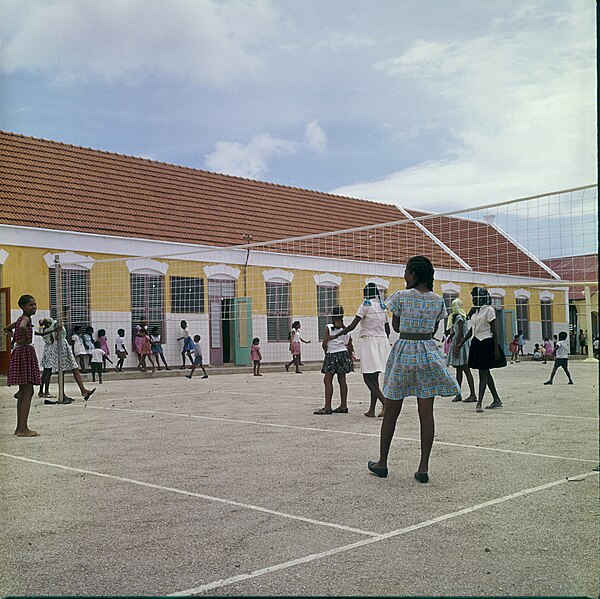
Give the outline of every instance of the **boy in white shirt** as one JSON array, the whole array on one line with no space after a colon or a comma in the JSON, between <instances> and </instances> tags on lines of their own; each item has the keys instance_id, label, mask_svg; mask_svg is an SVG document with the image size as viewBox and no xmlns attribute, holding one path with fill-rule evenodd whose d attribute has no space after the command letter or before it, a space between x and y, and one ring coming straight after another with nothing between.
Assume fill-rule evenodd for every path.
<instances>
[{"instance_id":1,"label":"boy in white shirt","mask_svg":"<svg viewBox=\"0 0 600 599\"><path fill-rule=\"evenodd\" d=\"M543 383L546 385L552 385L554 377L559 367L563 368L568 378L568 384L574 384L568 369L568 365L569 345L567 341L567 332L560 332L555 357L555 363L549 380Z\"/></svg>"},{"instance_id":2,"label":"boy in white shirt","mask_svg":"<svg viewBox=\"0 0 600 599\"><path fill-rule=\"evenodd\" d=\"M96 379L96 374L98 374L99 384L103 383L102 379L103 359L106 354L101 348L99 341L94 341L94 349L91 350L90 358L90 362L92 375L92 379L95 383Z\"/></svg>"},{"instance_id":3,"label":"boy in white shirt","mask_svg":"<svg viewBox=\"0 0 600 599\"><path fill-rule=\"evenodd\" d=\"M125 330L121 328L117 332L118 336L115 343L115 352L118 356L118 360L115 369L116 372L123 372L123 365L126 358L128 354L125 344Z\"/></svg>"},{"instance_id":4,"label":"boy in white shirt","mask_svg":"<svg viewBox=\"0 0 600 599\"><path fill-rule=\"evenodd\" d=\"M194 355L194 359L191 371L189 375L185 377L191 379L194 372L197 367L200 367L204 373L202 377L204 379L208 378L207 373L203 365L202 350L200 344L201 339L200 335L196 335L193 337L194 345L194 349L193 351Z\"/></svg>"}]
</instances>

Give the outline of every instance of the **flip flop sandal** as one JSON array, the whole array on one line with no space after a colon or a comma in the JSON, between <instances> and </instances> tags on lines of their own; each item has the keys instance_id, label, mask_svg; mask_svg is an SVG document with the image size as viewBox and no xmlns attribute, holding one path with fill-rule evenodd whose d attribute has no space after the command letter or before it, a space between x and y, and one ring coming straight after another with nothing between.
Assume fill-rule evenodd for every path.
<instances>
[{"instance_id":1,"label":"flip flop sandal","mask_svg":"<svg viewBox=\"0 0 600 599\"><path fill-rule=\"evenodd\" d=\"M484 411L482 407L481 406L477 406L475 411L478 413L483 413Z\"/></svg>"},{"instance_id":2,"label":"flip flop sandal","mask_svg":"<svg viewBox=\"0 0 600 599\"><path fill-rule=\"evenodd\" d=\"M324 408L323 408L313 412L314 415L328 415L332 414L333 410L330 409L328 410Z\"/></svg>"},{"instance_id":3,"label":"flip flop sandal","mask_svg":"<svg viewBox=\"0 0 600 599\"><path fill-rule=\"evenodd\" d=\"M503 406L502 402L496 402L498 403L493 403L487 406L485 406L485 409L492 409L496 408L501 407Z\"/></svg>"},{"instance_id":4,"label":"flip flop sandal","mask_svg":"<svg viewBox=\"0 0 600 599\"><path fill-rule=\"evenodd\" d=\"M421 483L428 483L429 481L428 473L423 473L417 472L414 474L414 478Z\"/></svg>"},{"instance_id":5,"label":"flip flop sandal","mask_svg":"<svg viewBox=\"0 0 600 599\"><path fill-rule=\"evenodd\" d=\"M376 467L373 465L377 462L372 461L368 461L368 468L371 472L377 476L382 478L386 478L388 475L388 469L386 468Z\"/></svg>"},{"instance_id":6,"label":"flip flop sandal","mask_svg":"<svg viewBox=\"0 0 600 599\"><path fill-rule=\"evenodd\" d=\"M332 413L348 413L348 408L345 408L339 407L337 408L332 410Z\"/></svg>"},{"instance_id":7,"label":"flip flop sandal","mask_svg":"<svg viewBox=\"0 0 600 599\"><path fill-rule=\"evenodd\" d=\"M83 400L86 401L95 393L96 389L97 388L95 388L90 391L90 392L83 396Z\"/></svg>"}]
</instances>

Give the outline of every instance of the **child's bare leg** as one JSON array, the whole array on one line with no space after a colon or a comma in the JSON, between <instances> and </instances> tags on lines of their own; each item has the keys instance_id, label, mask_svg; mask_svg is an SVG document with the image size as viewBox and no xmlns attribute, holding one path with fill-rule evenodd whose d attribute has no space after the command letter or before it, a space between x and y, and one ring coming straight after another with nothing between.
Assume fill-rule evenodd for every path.
<instances>
[{"instance_id":1,"label":"child's bare leg","mask_svg":"<svg viewBox=\"0 0 600 599\"><path fill-rule=\"evenodd\" d=\"M296 373L300 373L301 372L299 369L300 364L301 360L301 356L299 355L295 355L294 357L295 371Z\"/></svg>"},{"instance_id":2,"label":"child's bare leg","mask_svg":"<svg viewBox=\"0 0 600 599\"><path fill-rule=\"evenodd\" d=\"M376 468L387 468L387 462L389 451L395 430L396 423L402 408L403 400L390 400L386 398L384 406L384 413L381 430L380 439L380 453L379 460L372 466Z\"/></svg>"},{"instance_id":3,"label":"child's bare leg","mask_svg":"<svg viewBox=\"0 0 600 599\"><path fill-rule=\"evenodd\" d=\"M255 361L253 361L253 375L256 376L257 376L257 362Z\"/></svg>"},{"instance_id":4,"label":"child's bare leg","mask_svg":"<svg viewBox=\"0 0 600 599\"><path fill-rule=\"evenodd\" d=\"M502 405L502 403L497 392L494 380L491 371L488 371L488 379L487 384L493 397L493 401L491 405L495 406L498 405Z\"/></svg>"},{"instance_id":5,"label":"child's bare leg","mask_svg":"<svg viewBox=\"0 0 600 599\"><path fill-rule=\"evenodd\" d=\"M326 373L324 376L325 398L325 404L324 409L330 411L332 408L333 384L333 373Z\"/></svg>"},{"instance_id":6,"label":"child's bare leg","mask_svg":"<svg viewBox=\"0 0 600 599\"><path fill-rule=\"evenodd\" d=\"M468 365L465 365L462 369L464 370L465 376L467 380L470 392L470 394L467 400L472 401L476 400L476 396L474 378Z\"/></svg>"},{"instance_id":7,"label":"child's bare leg","mask_svg":"<svg viewBox=\"0 0 600 599\"><path fill-rule=\"evenodd\" d=\"M32 383L28 383L23 385L19 385L19 398L17 402L17 425L14 433L16 436L29 437L39 436L39 433L28 428L28 417L30 409L31 400L34 392L34 387Z\"/></svg>"},{"instance_id":8,"label":"child's bare leg","mask_svg":"<svg viewBox=\"0 0 600 599\"><path fill-rule=\"evenodd\" d=\"M85 367L85 363L83 355L79 355L78 358L79 363L81 372L84 373L86 372Z\"/></svg>"},{"instance_id":9,"label":"child's bare leg","mask_svg":"<svg viewBox=\"0 0 600 599\"><path fill-rule=\"evenodd\" d=\"M464 367L460 366L456 368L456 379L460 390L459 391L455 396L453 400L453 402L458 402L462 400L462 392L461 387L462 389L463 373L463 368Z\"/></svg>"},{"instance_id":10,"label":"child's bare leg","mask_svg":"<svg viewBox=\"0 0 600 599\"><path fill-rule=\"evenodd\" d=\"M569 383L573 385L573 381L567 366L565 365L562 366L568 378Z\"/></svg>"},{"instance_id":11,"label":"child's bare leg","mask_svg":"<svg viewBox=\"0 0 600 599\"><path fill-rule=\"evenodd\" d=\"M476 406L476 412L483 412L482 404L484 395L487 388L489 370L479 370L479 385L478 396Z\"/></svg>"},{"instance_id":12,"label":"child's bare leg","mask_svg":"<svg viewBox=\"0 0 600 599\"><path fill-rule=\"evenodd\" d=\"M189 375L186 375L186 379L187 378L191 379L196 369L196 366L194 365L192 365L191 370Z\"/></svg>"},{"instance_id":13,"label":"child's bare leg","mask_svg":"<svg viewBox=\"0 0 600 599\"><path fill-rule=\"evenodd\" d=\"M77 369L76 369L72 371L73 376L80 390L82 396L88 395L88 394L92 392L86 388L82 378L79 370Z\"/></svg>"},{"instance_id":14,"label":"child's bare leg","mask_svg":"<svg viewBox=\"0 0 600 599\"><path fill-rule=\"evenodd\" d=\"M340 408L347 409L347 402L348 388L345 374L338 374L338 382L340 389Z\"/></svg>"},{"instance_id":15,"label":"child's bare leg","mask_svg":"<svg viewBox=\"0 0 600 599\"><path fill-rule=\"evenodd\" d=\"M205 365L201 365L201 367L203 374L204 377L208 377L208 375L204 366Z\"/></svg>"},{"instance_id":16,"label":"child's bare leg","mask_svg":"<svg viewBox=\"0 0 600 599\"><path fill-rule=\"evenodd\" d=\"M257 362L257 367L256 372L258 376L262 376L260 374L260 361Z\"/></svg>"},{"instance_id":17,"label":"child's bare leg","mask_svg":"<svg viewBox=\"0 0 600 599\"><path fill-rule=\"evenodd\" d=\"M159 357L160 355L160 360L161 358L166 370L170 370L170 368L167 363L163 353L158 354Z\"/></svg>"},{"instance_id":18,"label":"child's bare leg","mask_svg":"<svg viewBox=\"0 0 600 599\"><path fill-rule=\"evenodd\" d=\"M191 351L187 351L187 356L189 359L192 366L193 368L194 364L194 360L192 356Z\"/></svg>"},{"instance_id":19,"label":"child's bare leg","mask_svg":"<svg viewBox=\"0 0 600 599\"><path fill-rule=\"evenodd\" d=\"M420 423L421 447L421 458L417 472L420 473L427 473L430 454L434 439L435 429L433 410L434 398L417 398L418 408Z\"/></svg>"}]
</instances>

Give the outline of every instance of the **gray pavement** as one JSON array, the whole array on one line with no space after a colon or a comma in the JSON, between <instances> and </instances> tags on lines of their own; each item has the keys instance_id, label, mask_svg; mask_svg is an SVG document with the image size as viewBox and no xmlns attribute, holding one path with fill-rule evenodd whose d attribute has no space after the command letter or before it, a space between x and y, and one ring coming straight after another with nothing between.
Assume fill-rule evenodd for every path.
<instances>
[{"instance_id":1,"label":"gray pavement","mask_svg":"<svg viewBox=\"0 0 600 599\"><path fill-rule=\"evenodd\" d=\"M422 486L411 478L419 459L418 421L415 398L406 399L392 447L389 479L377 479L366 470L366 461L377 457L380 421L365 418L366 390L359 374L350 375L349 415L313 416L312 411L323 404L321 374L313 371L300 376L270 371L260 378L244 373L189 380L181 376L125 379L110 373L90 401L50 407L35 398L29 424L42 435L33 439L14 438L14 389L0 387L0 464L3 479L0 519L0 595L166 595L174 593L229 596L250 595L571 595L598 597L598 474L591 472L598 463L598 365L580 362L570 364L576 385L570 387L559 372L553 386L542 386L552 366L527 362L495 372L504 407L476 415L473 405L436 398L437 434L430 467L431 483ZM66 391L76 398L75 387L70 381Z\"/></svg>"}]
</instances>

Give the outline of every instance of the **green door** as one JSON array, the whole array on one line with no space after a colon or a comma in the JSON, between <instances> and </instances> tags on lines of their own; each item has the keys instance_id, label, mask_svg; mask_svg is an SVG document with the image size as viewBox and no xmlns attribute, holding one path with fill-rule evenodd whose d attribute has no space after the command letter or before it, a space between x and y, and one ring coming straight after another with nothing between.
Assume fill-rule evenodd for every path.
<instances>
[{"instance_id":1,"label":"green door","mask_svg":"<svg viewBox=\"0 0 600 599\"><path fill-rule=\"evenodd\" d=\"M252 305L251 298L246 297L234 298L233 314L234 326L234 360L236 366L246 366L251 364L250 355L250 350L252 338Z\"/></svg>"},{"instance_id":2,"label":"green door","mask_svg":"<svg viewBox=\"0 0 600 599\"><path fill-rule=\"evenodd\" d=\"M509 346L517 332L516 325L516 315L514 310L502 310L501 329L499 332L499 338L504 349L506 355L510 355L510 351Z\"/></svg>"}]
</instances>

